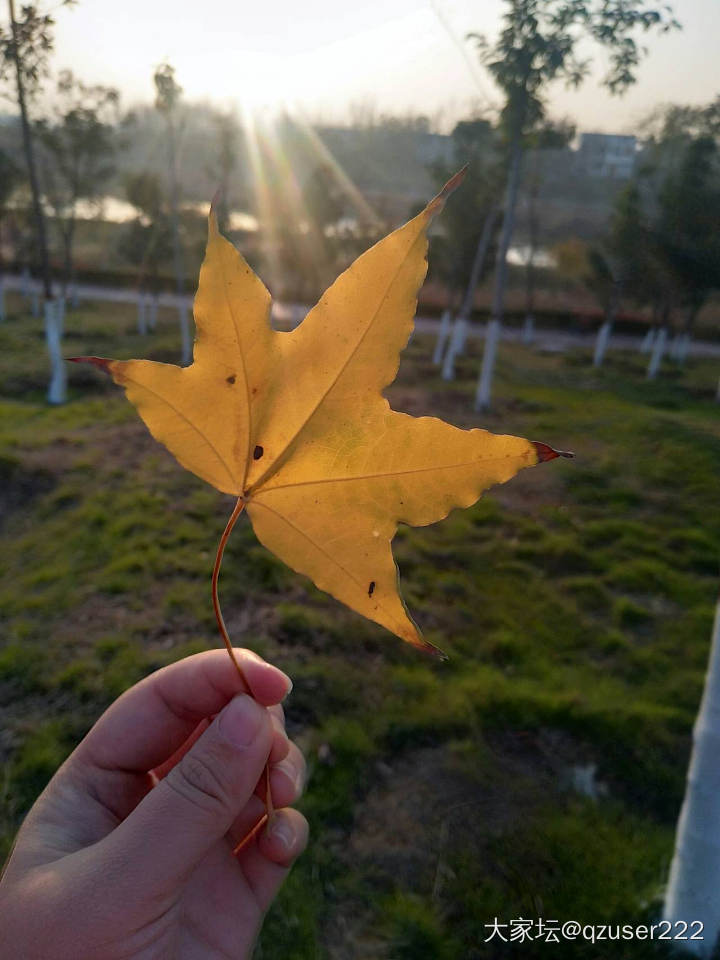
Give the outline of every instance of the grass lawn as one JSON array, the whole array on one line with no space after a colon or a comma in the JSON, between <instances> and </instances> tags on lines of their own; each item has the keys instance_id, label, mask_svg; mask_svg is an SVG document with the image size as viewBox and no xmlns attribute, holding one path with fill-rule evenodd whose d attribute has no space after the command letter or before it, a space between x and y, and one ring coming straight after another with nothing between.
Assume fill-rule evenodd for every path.
<instances>
[{"instance_id":1,"label":"grass lawn","mask_svg":"<svg viewBox=\"0 0 720 960\"><path fill-rule=\"evenodd\" d=\"M265 927L257 955L264 960L481 960L516 956L568 958L670 957L666 943L485 943L493 917L623 924L656 919L668 867L708 652L720 557L720 407L713 401L718 363L692 361L683 372L667 363L657 384L644 381L644 357L610 352L606 368L594 373L587 354L542 355L521 346L501 346L493 413L480 416L471 411L478 355L462 357L458 381L445 385L431 364L431 339L416 337L388 394L395 408L537 439L577 452L576 462L555 461L526 472L435 527L399 530L395 550L409 607L428 638L451 655L447 663L434 663L315 589L259 547L246 520L238 524L227 550L220 593L231 637L277 663L294 678L287 722L309 758L310 780L302 806L311 823L311 842ZM0 792L0 854L6 854L21 817L67 753L116 695L152 669L218 643L210 601L211 558L233 502L184 471L153 441L119 389L92 368L70 369L70 402L59 409L45 405L46 360L41 327L10 300L11 315L0 331ZM87 307L68 315L65 353L176 360L178 340L173 315L162 313L157 333L141 339L127 306Z\"/></svg>"}]
</instances>

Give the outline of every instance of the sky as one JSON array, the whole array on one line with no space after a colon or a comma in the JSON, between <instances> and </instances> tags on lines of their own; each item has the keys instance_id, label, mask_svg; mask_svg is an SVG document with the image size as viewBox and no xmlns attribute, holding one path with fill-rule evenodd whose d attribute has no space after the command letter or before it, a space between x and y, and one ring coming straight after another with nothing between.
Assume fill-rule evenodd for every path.
<instances>
[{"instance_id":1,"label":"sky","mask_svg":"<svg viewBox=\"0 0 720 960\"><path fill-rule=\"evenodd\" d=\"M350 117L349 109L394 113L422 113L438 118L446 129L473 109L486 109L500 104L499 94L464 36L471 31L497 35L504 0L302 0L266 0L262 3L239 0L81 0L74 8L57 10L55 67L71 69L86 82L118 86L127 105L153 99L153 69L164 59L172 63L188 100L209 100L225 108L269 110L281 104L327 122L340 122ZM580 131L629 132L658 103L704 103L720 93L720 0L675 0L674 11L684 30L645 39L650 53L640 69L637 83L623 98L611 97L601 86L603 55L595 50L597 67L578 92L556 85L549 92L550 115L574 119Z\"/></svg>"}]
</instances>

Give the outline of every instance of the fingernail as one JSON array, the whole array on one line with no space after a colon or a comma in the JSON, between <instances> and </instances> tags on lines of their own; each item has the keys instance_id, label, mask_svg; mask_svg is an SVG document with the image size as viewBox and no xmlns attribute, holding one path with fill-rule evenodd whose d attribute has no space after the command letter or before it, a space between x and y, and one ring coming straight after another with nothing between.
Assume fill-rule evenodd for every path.
<instances>
[{"instance_id":1,"label":"fingernail","mask_svg":"<svg viewBox=\"0 0 720 960\"><path fill-rule=\"evenodd\" d=\"M286 692L283 699L287 698L293 689L293 683L290 677L282 671L279 671L282 675L286 683Z\"/></svg>"},{"instance_id":2,"label":"fingernail","mask_svg":"<svg viewBox=\"0 0 720 960\"><path fill-rule=\"evenodd\" d=\"M290 823L283 816L275 816L268 827L268 832L273 839L277 841L288 851L291 847L295 839L294 831Z\"/></svg>"},{"instance_id":3,"label":"fingernail","mask_svg":"<svg viewBox=\"0 0 720 960\"><path fill-rule=\"evenodd\" d=\"M219 729L230 744L237 748L244 748L250 745L256 738L261 728L264 710L249 696L242 694L235 697L220 714L219 723Z\"/></svg>"}]
</instances>

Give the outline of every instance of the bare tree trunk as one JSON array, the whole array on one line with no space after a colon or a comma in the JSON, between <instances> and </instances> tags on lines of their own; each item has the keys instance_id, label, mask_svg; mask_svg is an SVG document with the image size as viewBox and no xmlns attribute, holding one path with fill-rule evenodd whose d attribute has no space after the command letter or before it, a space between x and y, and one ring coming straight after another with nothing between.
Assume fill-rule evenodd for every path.
<instances>
[{"instance_id":1,"label":"bare tree trunk","mask_svg":"<svg viewBox=\"0 0 720 960\"><path fill-rule=\"evenodd\" d=\"M63 262L62 296L66 299L73 271L73 250L75 226L74 216L66 225L62 231L63 243Z\"/></svg>"},{"instance_id":2,"label":"bare tree trunk","mask_svg":"<svg viewBox=\"0 0 720 960\"><path fill-rule=\"evenodd\" d=\"M664 908L664 918L672 923L683 921L688 925L687 938L683 943L684 948L700 957L711 957L720 931L720 811L720 765L717 758L720 745L720 598L717 605L708 668L702 700L693 731L693 747L688 773L685 796L677 827L675 851L671 867ZM703 924L701 941L690 939L699 929L693 922Z\"/></svg>"},{"instance_id":3,"label":"bare tree trunk","mask_svg":"<svg viewBox=\"0 0 720 960\"><path fill-rule=\"evenodd\" d=\"M181 337L181 361L183 365L189 364L191 359L191 349L187 311L182 302L185 294L184 267L179 226L179 188L176 161L176 136L173 116L170 112L167 114L171 211L173 246L173 263L176 282L176 289L179 301L178 308Z\"/></svg>"},{"instance_id":4,"label":"bare tree trunk","mask_svg":"<svg viewBox=\"0 0 720 960\"><path fill-rule=\"evenodd\" d=\"M518 132L513 139L503 221L498 248L491 314L491 318L487 327L482 365L475 398L475 410L489 409L490 404L493 372L498 341L500 337L504 306L504 300L507 277L507 255L512 237L519 184L522 153L522 141Z\"/></svg>"},{"instance_id":5,"label":"bare tree trunk","mask_svg":"<svg viewBox=\"0 0 720 960\"><path fill-rule=\"evenodd\" d=\"M700 307L696 304L692 304L688 309L686 318L685 327L680 336L677 349L676 360L681 365L685 364L689 350L692 331Z\"/></svg>"},{"instance_id":6,"label":"bare tree trunk","mask_svg":"<svg viewBox=\"0 0 720 960\"><path fill-rule=\"evenodd\" d=\"M142 289L137 292L137 323L138 333L142 336L146 335L147 331L146 310L146 297L144 292Z\"/></svg>"},{"instance_id":7,"label":"bare tree trunk","mask_svg":"<svg viewBox=\"0 0 720 960\"><path fill-rule=\"evenodd\" d=\"M533 151L534 167L528 199L529 246L525 274L526 308L522 339L524 344L529 344L533 341L535 320L534 313L534 305L536 278L534 259L538 244L539 230L539 223L537 209L537 201L542 173L540 153L537 148Z\"/></svg>"},{"instance_id":8,"label":"bare tree trunk","mask_svg":"<svg viewBox=\"0 0 720 960\"><path fill-rule=\"evenodd\" d=\"M52 286L45 219L42 207L32 135L28 114L22 66L20 59L20 41L16 19L14 0L9 0L9 12L13 42L14 60L18 105L20 110L23 144L31 191L40 262L41 275L46 299L52 300Z\"/></svg>"},{"instance_id":9,"label":"bare tree trunk","mask_svg":"<svg viewBox=\"0 0 720 960\"><path fill-rule=\"evenodd\" d=\"M498 214L497 208L491 208L485 218L482 231L475 252L469 280L460 310L455 320L449 346L444 360L442 375L444 380L454 380L454 363L456 356L464 351L467 336L469 320L473 308L476 289L484 267Z\"/></svg>"},{"instance_id":10,"label":"bare tree trunk","mask_svg":"<svg viewBox=\"0 0 720 960\"><path fill-rule=\"evenodd\" d=\"M619 302L619 287L617 283L613 283L607 306L605 319L598 332L593 360L593 366L598 368L602 365L610 338L617 313Z\"/></svg>"}]
</instances>

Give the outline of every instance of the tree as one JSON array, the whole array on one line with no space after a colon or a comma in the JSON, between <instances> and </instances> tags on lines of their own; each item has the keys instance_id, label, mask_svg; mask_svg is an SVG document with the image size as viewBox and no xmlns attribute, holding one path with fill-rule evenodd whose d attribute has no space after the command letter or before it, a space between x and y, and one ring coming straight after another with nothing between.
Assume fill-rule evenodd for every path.
<instances>
[{"instance_id":1,"label":"tree","mask_svg":"<svg viewBox=\"0 0 720 960\"><path fill-rule=\"evenodd\" d=\"M181 359L183 364L188 364L191 359L191 348L187 307L185 303L185 272L179 221L179 183L177 167L177 143L178 139L177 116L182 90L175 78L174 68L168 63L163 63L156 70L153 77L156 90L155 107L165 118L168 156L168 167L173 259L181 334Z\"/></svg>"},{"instance_id":2,"label":"tree","mask_svg":"<svg viewBox=\"0 0 720 960\"><path fill-rule=\"evenodd\" d=\"M491 315L476 402L478 408L489 407L493 361L502 319L507 272L506 258L513 231L523 152L528 138L545 118L544 92L550 82L561 79L574 86L579 85L588 73L590 61L578 59L577 49L587 38L605 48L609 56L609 69L600 82L613 94L620 94L632 83L643 52L635 35L655 28L666 31L678 25L666 7L648 7L646 0L506 0L504 28L496 42L490 43L482 35L472 34L484 63L503 93L505 101L501 114L501 121L507 152L507 179L503 220L498 249Z\"/></svg>"},{"instance_id":3,"label":"tree","mask_svg":"<svg viewBox=\"0 0 720 960\"><path fill-rule=\"evenodd\" d=\"M211 168L213 176L217 179L218 187L218 201L216 207L218 226L221 233L227 233L229 228L230 179L236 164L238 129L237 123L232 113L218 113L213 116L217 139L217 154L214 163Z\"/></svg>"},{"instance_id":4,"label":"tree","mask_svg":"<svg viewBox=\"0 0 720 960\"><path fill-rule=\"evenodd\" d=\"M648 370L649 379L657 375L673 314L682 313L675 342L677 360L684 360L695 318L711 291L720 286L720 244L716 227L720 214L720 152L717 145L720 132L720 98L705 106L693 107L673 105L654 112L644 122L645 141L637 183L631 187L639 198L638 213L631 210L627 219L635 223L630 232L637 235L637 223L643 220L646 238L641 244L634 234L627 246L634 264L630 272L629 285L636 300L652 304L654 318L659 330Z\"/></svg>"},{"instance_id":5,"label":"tree","mask_svg":"<svg viewBox=\"0 0 720 960\"><path fill-rule=\"evenodd\" d=\"M0 150L0 321L5 320L4 278L3 274L4 268L2 251L3 247L3 225L7 217L9 201L22 179L20 169L11 156L5 150Z\"/></svg>"},{"instance_id":6,"label":"tree","mask_svg":"<svg viewBox=\"0 0 720 960\"><path fill-rule=\"evenodd\" d=\"M540 237L540 222L538 208L538 200L545 173L545 159L547 150L557 150L567 147L575 135L575 127L571 122L563 121L554 124L550 123L538 130L528 143L528 161L525 182L528 232L525 265L525 317L524 336L525 342L531 342L534 325L534 305L536 272L535 259Z\"/></svg>"},{"instance_id":7,"label":"tree","mask_svg":"<svg viewBox=\"0 0 720 960\"><path fill-rule=\"evenodd\" d=\"M602 243L592 246L588 252L588 270L585 283L603 306L604 318L598 332L593 361L595 368L602 365L604 357L622 299L627 298L643 305L657 296L658 284L657 270L658 266L652 233L643 208L642 198L636 183L630 183L616 198L607 236Z\"/></svg>"},{"instance_id":8,"label":"tree","mask_svg":"<svg viewBox=\"0 0 720 960\"><path fill-rule=\"evenodd\" d=\"M679 299L685 311L682 336L689 339L697 315L712 290L720 287L720 239L718 235L718 224L720 220L720 157L716 141L710 136L702 135L692 140L686 145L676 170L669 172L660 192L657 243L679 286Z\"/></svg>"},{"instance_id":9,"label":"tree","mask_svg":"<svg viewBox=\"0 0 720 960\"><path fill-rule=\"evenodd\" d=\"M13 76L15 97L20 113L25 161L31 191L36 239L36 248L43 285L46 340L51 360L52 371L48 392L48 402L63 403L66 395L66 373L60 350L62 335L62 318L58 316L56 303L53 299L52 280L45 218L41 197L30 107L39 91L41 81L46 74L48 57L53 48L53 17L31 4L22 6L20 18L16 15L14 0L8 0L9 28L0 30L0 80L6 80L9 73ZM61 0L60 6L70 5L74 0Z\"/></svg>"},{"instance_id":10,"label":"tree","mask_svg":"<svg viewBox=\"0 0 720 960\"><path fill-rule=\"evenodd\" d=\"M468 164L461 196L450 202L444 215L444 234L441 245L435 241L433 253L439 245L439 271L450 291L450 303L459 302L460 306L445 353L443 365L443 379L453 379L455 356L463 350L477 287L491 262L498 212L497 199L502 177L497 132L487 119L476 118L459 122L452 131L453 148L453 167L437 164L432 167L433 176L440 182L447 181L461 165Z\"/></svg>"},{"instance_id":11,"label":"tree","mask_svg":"<svg viewBox=\"0 0 720 960\"><path fill-rule=\"evenodd\" d=\"M120 240L118 251L127 262L138 268L138 326L141 333L146 332L145 295L148 285L152 294L150 327L154 326L157 312L159 285L159 271L161 264L170 260L173 254L173 231L170 217L167 211L161 183L157 175L146 171L126 176L125 189L128 201L139 210L139 216L128 225Z\"/></svg>"},{"instance_id":12,"label":"tree","mask_svg":"<svg viewBox=\"0 0 720 960\"><path fill-rule=\"evenodd\" d=\"M114 172L113 159L116 147L116 123L119 95L116 89L97 85L87 85L75 78L71 71L62 71L57 82L57 99L51 116L37 123L38 138L42 148L41 155L46 199L52 208L61 243L63 262L63 297L73 272L73 251L78 201L83 200L95 201Z\"/></svg>"},{"instance_id":13,"label":"tree","mask_svg":"<svg viewBox=\"0 0 720 960\"><path fill-rule=\"evenodd\" d=\"M30 108L39 91L41 82L47 73L47 61L54 44L53 29L55 22L50 14L43 13L34 5L23 6L18 19L14 0L8 0L9 28L0 28L0 80L6 81L12 75L14 86L14 95L20 113L24 154L28 178L31 190L39 265L46 299L52 300L52 286L45 217L42 205Z\"/></svg>"}]
</instances>

